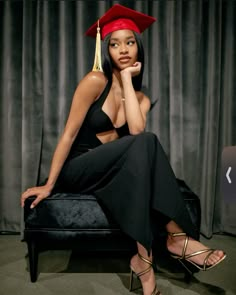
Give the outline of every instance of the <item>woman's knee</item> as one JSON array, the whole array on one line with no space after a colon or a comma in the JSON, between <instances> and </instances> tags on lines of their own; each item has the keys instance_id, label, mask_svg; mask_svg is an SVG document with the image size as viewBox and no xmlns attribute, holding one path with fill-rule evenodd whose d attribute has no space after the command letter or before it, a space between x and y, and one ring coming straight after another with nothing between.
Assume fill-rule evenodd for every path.
<instances>
[{"instance_id":1,"label":"woman's knee","mask_svg":"<svg viewBox=\"0 0 236 295\"><path fill-rule=\"evenodd\" d=\"M135 135L135 142L134 142L136 146L140 149L144 151L148 151L149 156L150 155L154 153L155 153L157 145L158 140L156 135L154 133L150 132L144 132L137 135Z\"/></svg>"},{"instance_id":2,"label":"woman's knee","mask_svg":"<svg viewBox=\"0 0 236 295\"><path fill-rule=\"evenodd\" d=\"M137 140L150 142L156 142L157 138L156 134L155 134L151 132L143 132L137 135L133 135L137 137Z\"/></svg>"}]
</instances>

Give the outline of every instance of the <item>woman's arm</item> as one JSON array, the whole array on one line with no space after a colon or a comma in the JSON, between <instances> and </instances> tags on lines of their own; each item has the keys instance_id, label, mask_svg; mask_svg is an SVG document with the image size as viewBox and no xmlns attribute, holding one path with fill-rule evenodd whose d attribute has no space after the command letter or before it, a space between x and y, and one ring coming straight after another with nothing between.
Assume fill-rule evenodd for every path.
<instances>
[{"instance_id":1,"label":"woman's arm","mask_svg":"<svg viewBox=\"0 0 236 295\"><path fill-rule=\"evenodd\" d=\"M21 203L23 208L25 200L30 196L36 195L36 199L32 204L32 208L36 206L41 200L49 196L55 184L64 163L70 151L72 145L77 135L85 117L87 112L91 105L104 89L107 80L103 74L98 72L91 72L83 78L79 84L74 94L70 111L66 125L61 137L55 150L52 161L47 183L43 186L30 188L22 194Z\"/></svg>"},{"instance_id":2,"label":"woman's arm","mask_svg":"<svg viewBox=\"0 0 236 295\"><path fill-rule=\"evenodd\" d=\"M77 135L87 113L87 112L91 105L104 89L106 83L106 79L104 75L98 72L90 72L79 84L77 88L73 97L72 103L69 115L64 131L58 144L54 154L50 171L47 183L50 186L54 186L58 176L66 159L68 155L72 145Z\"/></svg>"},{"instance_id":3,"label":"woman's arm","mask_svg":"<svg viewBox=\"0 0 236 295\"><path fill-rule=\"evenodd\" d=\"M125 109L126 118L129 128L130 134L138 134L144 131L146 124L146 119L147 113L150 108L150 101L147 96L143 95L138 99L134 90L132 82L132 77L140 73L141 67L141 62L136 62L133 67L129 67L125 69L120 72L123 86L124 95L125 101L124 99Z\"/></svg>"}]
</instances>

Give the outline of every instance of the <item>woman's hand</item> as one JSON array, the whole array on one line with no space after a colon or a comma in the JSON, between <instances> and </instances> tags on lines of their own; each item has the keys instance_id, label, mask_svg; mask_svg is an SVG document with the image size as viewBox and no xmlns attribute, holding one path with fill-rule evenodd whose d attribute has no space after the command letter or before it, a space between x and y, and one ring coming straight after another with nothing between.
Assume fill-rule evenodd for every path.
<instances>
[{"instance_id":1,"label":"woman's hand","mask_svg":"<svg viewBox=\"0 0 236 295\"><path fill-rule=\"evenodd\" d=\"M133 77L134 77L140 74L141 68L141 62L135 62L133 65L128 67L123 70L120 71L121 76L123 76L127 74L130 74L132 78Z\"/></svg>"},{"instance_id":2,"label":"woman's hand","mask_svg":"<svg viewBox=\"0 0 236 295\"><path fill-rule=\"evenodd\" d=\"M41 201L49 196L51 192L52 189L53 188L48 185L44 185L44 186L33 187L28 189L24 192L22 193L21 200L21 207L24 207L25 201L25 200L31 196L36 196L36 198L32 203L30 207L32 209Z\"/></svg>"}]
</instances>

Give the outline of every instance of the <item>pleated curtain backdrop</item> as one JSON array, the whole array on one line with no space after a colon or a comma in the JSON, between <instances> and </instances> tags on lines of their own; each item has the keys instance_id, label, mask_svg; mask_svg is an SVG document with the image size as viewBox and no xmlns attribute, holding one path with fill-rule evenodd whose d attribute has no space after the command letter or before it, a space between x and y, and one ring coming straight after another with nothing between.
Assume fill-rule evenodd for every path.
<instances>
[{"instance_id":1,"label":"pleated curtain backdrop","mask_svg":"<svg viewBox=\"0 0 236 295\"><path fill-rule=\"evenodd\" d=\"M236 234L236 219L235 215L236 203L228 204L221 191L221 155L223 147L236 144L236 88L235 84L236 62L236 3L232 0L177 1L0 1L0 8L0 136L0 231L20 232L22 224L22 210L20 206L20 195L27 187L35 185L47 177L53 152L64 126L69 110L74 90L82 77L92 68L94 55L95 41L83 34L88 27L98 19L112 4L119 3L154 16L158 19L151 28L143 34L145 57L144 91L149 95L152 101L158 100L150 114L147 129L157 134L169 158L177 177L183 179L201 199L202 211L201 232L208 237L217 232Z\"/></svg>"}]
</instances>

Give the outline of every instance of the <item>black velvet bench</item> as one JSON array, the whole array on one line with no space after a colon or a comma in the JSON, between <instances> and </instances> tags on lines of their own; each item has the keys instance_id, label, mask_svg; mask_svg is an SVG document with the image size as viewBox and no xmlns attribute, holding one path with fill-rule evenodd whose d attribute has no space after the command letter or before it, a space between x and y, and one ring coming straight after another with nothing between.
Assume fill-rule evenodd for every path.
<instances>
[{"instance_id":1,"label":"black velvet bench","mask_svg":"<svg viewBox=\"0 0 236 295\"><path fill-rule=\"evenodd\" d=\"M76 249L80 251L101 251L130 252L135 251L136 245L132 239L123 233L108 212L93 195L86 195L66 193L55 193L42 201L33 209L29 208L35 197L31 197L26 200L24 210L24 222L25 224L23 241L27 243L28 250L29 264L31 282L36 282L38 269L38 258L39 252L43 250L70 249ZM195 225L200 229L200 216L201 214L199 198L187 187L184 181L178 180L180 188L188 210Z\"/></svg>"}]
</instances>

